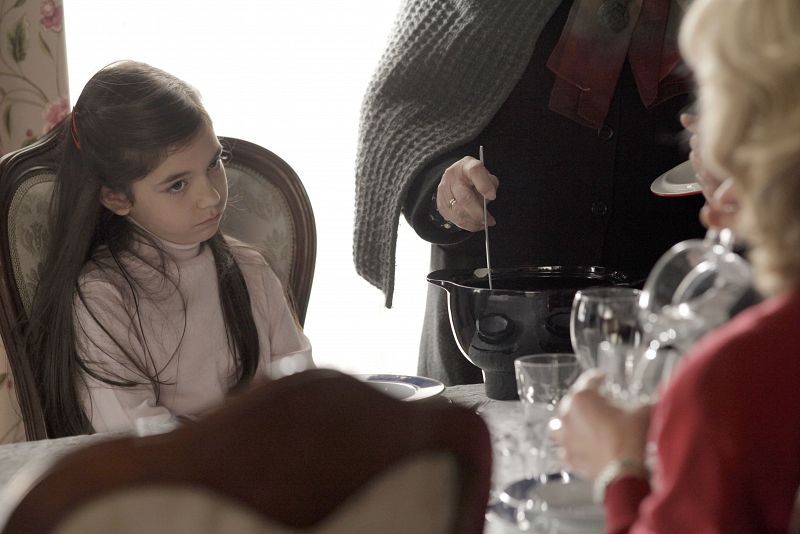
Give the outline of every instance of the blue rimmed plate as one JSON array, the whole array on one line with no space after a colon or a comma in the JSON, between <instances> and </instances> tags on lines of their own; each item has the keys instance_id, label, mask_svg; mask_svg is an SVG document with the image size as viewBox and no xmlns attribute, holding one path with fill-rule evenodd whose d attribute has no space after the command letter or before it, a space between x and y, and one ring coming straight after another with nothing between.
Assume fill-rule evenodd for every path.
<instances>
[{"instance_id":1,"label":"blue rimmed plate","mask_svg":"<svg viewBox=\"0 0 800 534\"><path fill-rule=\"evenodd\" d=\"M388 395L401 400L408 401L413 401L425 399L438 395L445 390L444 384L436 380L426 377L388 374L371 374L369 375L356 375L356 377L368 383Z\"/></svg>"}]
</instances>

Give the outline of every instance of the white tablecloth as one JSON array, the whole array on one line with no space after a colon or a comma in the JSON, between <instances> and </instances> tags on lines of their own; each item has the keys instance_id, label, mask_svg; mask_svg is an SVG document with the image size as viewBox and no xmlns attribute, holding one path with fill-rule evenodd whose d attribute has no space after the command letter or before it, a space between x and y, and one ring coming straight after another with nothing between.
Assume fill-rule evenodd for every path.
<instances>
[{"instance_id":1,"label":"white tablecloth","mask_svg":"<svg viewBox=\"0 0 800 534\"><path fill-rule=\"evenodd\" d=\"M518 457L510 452L515 447L513 440L518 431L521 413L520 401L498 401L486 398L484 384L449 386L443 395L455 403L472 408L483 416L492 435L493 447L493 472L492 493L490 497L490 502L494 502L497 497L497 490L506 483L522 476L521 472L522 467ZM521 531L512 527L504 522L491 517L487 521L485 534L515 534Z\"/></svg>"},{"instance_id":2,"label":"white tablecloth","mask_svg":"<svg viewBox=\"0 0 800 534\"><path fill-rule=\"evenodd\" d=\"M522 477L526 468L520 448L519 439L524 418L520 401L497 401L486 398L483 384L448 387L442 395L453 402L474 409L484 417L492 435L494 454L493 485L492 499L496 499L498 490L509 483ZM49 464L59 456L96 441L115 437L121 434L95 434L48 440L33 441L0 446L0 488L4 488L21 472L26 471L32 473ZM514 534L521 531L503 522L490 519L487 523L486 534ZM561 534L559 530L549 530L546 534Z\"/></svg>"},{"instance_id":3,"label":"white tablecloth","mask_svg":"<svg viewBox=\"0 0 800 534\"><path fill-rule=\"evenodd\" d=\"M496 504L502 489L512 483L543 471L548 473L558 471L561 467L554 452L550 451L548 456L547 467L543 468L542 460L536 460L533 448L542 447L546 443L536 443L546 431L546 426L552 414L543 409L539 410L529 406L527 411L520 401L499 401L487 399L483 384L473 385L453 386L446 389L443 395L453 402L475 409L485 420L492 436L493 456L493 472L492 493L490 497L490 510ZM559 523L549 518L541 516L532 520L536 522L527 532L538 534L602 534L602 528L590 523ZM488 513L485 534L516 534L522 531L511 523L508 517L500 518L496 514ZM525 440L533 438L533 442Z\"/></svg>"},{"instance_id":4,"label":"white tablecloth","mask_svg":"<svg viewBox=\"0 0 800 534\"><path fill-rule=\"evenodd\" d=\"M113 434L94 434L77 436L55 439L16 443L0 446L0 487L5 487L12 478L24 467L43 462L51 462L57 457L90 443L116 436Z\"/></svg>"}]
</instances>

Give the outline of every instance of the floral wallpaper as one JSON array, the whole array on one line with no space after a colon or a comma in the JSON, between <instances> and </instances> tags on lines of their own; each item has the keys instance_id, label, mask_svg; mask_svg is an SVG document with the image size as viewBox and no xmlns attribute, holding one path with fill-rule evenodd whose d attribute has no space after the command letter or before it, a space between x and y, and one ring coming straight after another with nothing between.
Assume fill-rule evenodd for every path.
<instances>
[{"instance_id":1,"label":"floral wallpaper","mask_svg":"<svg viewBox=\"0 0 800 534\"><path fill-rule=\"evenodd\" d=\"M5 153L34 142L67 115L70 109L68 93L64 35L64 13L61 1L51 0L0 0L0 153Z\"/></svg>"},{"instance_id":2,"label":"floral wallpaper","mask_svg":"<svg viewBox=\"0 0 800 534\"><path fill-rule=\"evenodd\" d=\"M62 0L0 0L0 155L34 143L70 112L64 32L64 9ZM9 367L4 347L0 347L0 444L24 440L25 434L14 389L13 375Z\"/></svg>"}]
</instances>

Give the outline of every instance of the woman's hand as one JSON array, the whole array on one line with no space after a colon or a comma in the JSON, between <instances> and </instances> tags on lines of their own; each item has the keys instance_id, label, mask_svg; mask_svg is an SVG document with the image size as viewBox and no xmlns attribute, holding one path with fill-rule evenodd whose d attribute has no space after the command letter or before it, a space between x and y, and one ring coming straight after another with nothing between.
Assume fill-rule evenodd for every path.
<instances>
[{"instance_id":1,"label":"woman's hand","mask_svg":"<svg viewBox=\"0 0 800 534\"><path fill-rule=\"evenodd\" d=\"M689 142L691 150L689 156L696 178L702 189L706 202L700 212L700 221L707 228L735 228L736 216L738 209L737 193L731 178L724 179L710 172L703 163L700 148L700 139L698 133L698 119L696 115L683 113L680 118L680 122L691 134Z\"/></svg>"},{"instance_id":2,"label":"woman's hand","mask_svg":"<svg viewBox=\"0 0 800 534\"><path fill-rule=\"evenodd\" d=\"M581 375L569 394L561 402L561 428L553 433L553 438L563 446L566 462L570 469L587 477L594 478L611 462L617 460L633 461L643 463L645 458L645 450L650 410L649 406L632 409L626 409L615 405L600 393L599 389L604 379L604 375L596 370L590 370Z\"/></svg>"},{"instance_id":3,"label":"woman's hand","mask_svg":"<svg viewBox=\"0 0 800 534\"><path fill-rule=\"evenodd\" d=\"M490 201L496 199L496 191L499 184L498 178L489 172L481 162L473 157L467 156L458 161L446 169L439 184L437 191L437 209L443 218L461 228L471 232L479 231L484 229L483 213L483 199ZM487 223L491 226L495 225L495 218L487 212Z\"/></svg>"}]
</instances>

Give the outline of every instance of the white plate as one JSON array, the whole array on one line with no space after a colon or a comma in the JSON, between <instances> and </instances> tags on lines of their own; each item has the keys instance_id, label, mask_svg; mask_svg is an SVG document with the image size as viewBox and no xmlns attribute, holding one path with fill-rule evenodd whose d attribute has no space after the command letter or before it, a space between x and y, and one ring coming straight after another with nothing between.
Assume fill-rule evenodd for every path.
<instances>
[{"instance_id":1,"label":"white plate","mask_svg":"<svg viewBox=\"0 0 800 534\"><path fill-rule=\"evenodd\" d=\"M529 522L553 522L557 524L559 533L603 532L605 517L604 507L592 501L592 482L576 478L567 473L554 473L548 475L545 482L534 479L524 479L512 483L501 492L498 501L490 505L487 511L487 519L498 521L508 524L517 525L516 520L517 514L528 498L533 498L537 503L526 514Z\"/></svg>"},{"instance_id":2,"label":"white plate","mask_svg":"<svg viewBox=\"0 0 800 534\"><path fill-rule=\"evenodd\" d=\"M398 399L408 401L414 401L429 398L440 394L445 388L444 384L436 380L427 377L384 374L373 374L371 375L357 375L357 378L367 382L386 394Z\"/></svg>"},{"instance_id":3,"label":"white plate","mask_svg":"<svg viewBox=\"0 0 800 534\"><path fill-rule=\"evenodd\" d=\"M687 160L666 172L657 178L651 185L651 191L657 195L666 197L675 196L683 196L697 194L701 193L701 186L696 180L695 174L690 162Z\"/></svg>"}]
</instances>

